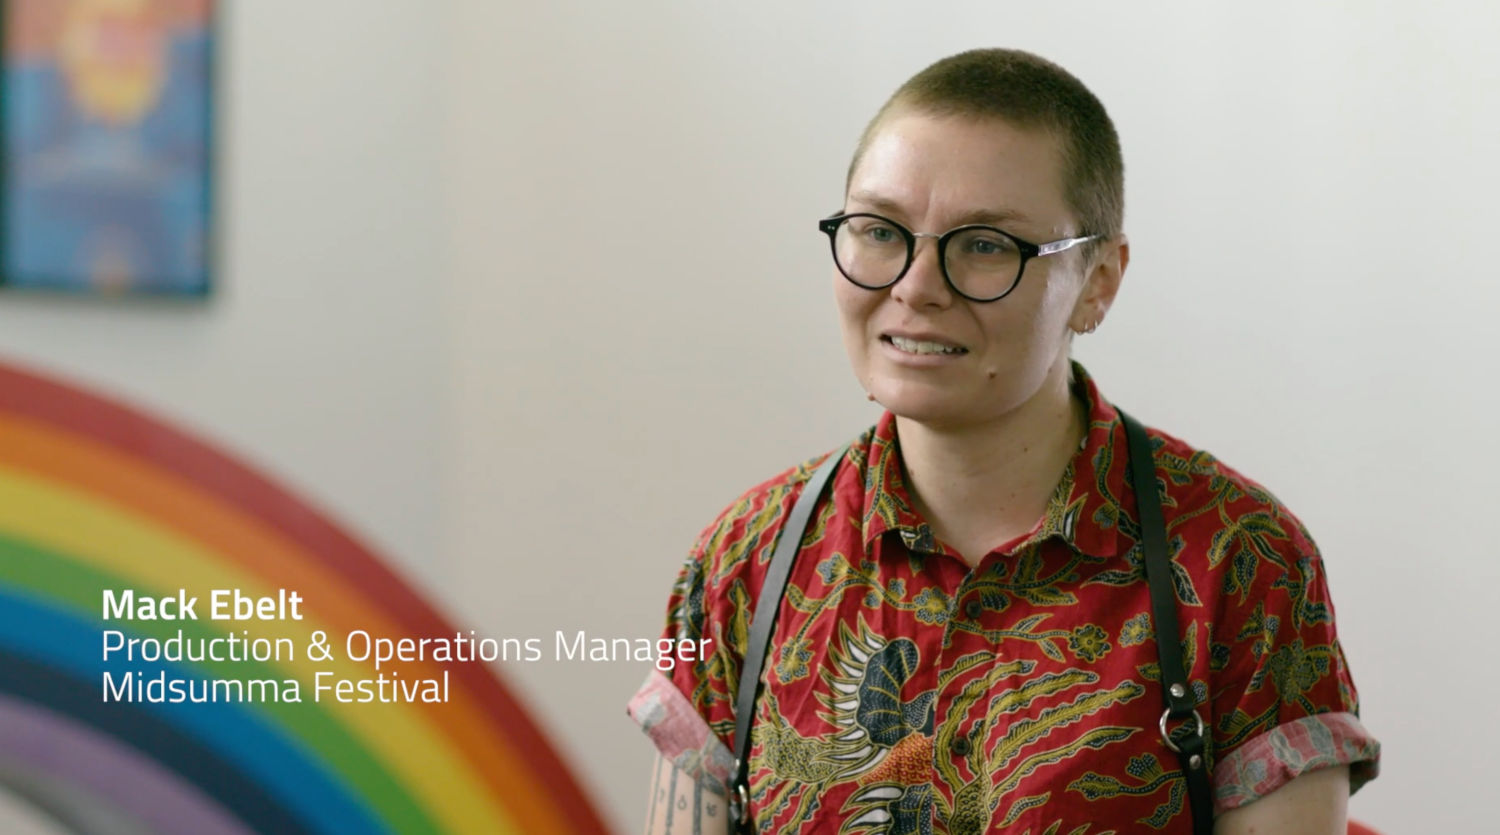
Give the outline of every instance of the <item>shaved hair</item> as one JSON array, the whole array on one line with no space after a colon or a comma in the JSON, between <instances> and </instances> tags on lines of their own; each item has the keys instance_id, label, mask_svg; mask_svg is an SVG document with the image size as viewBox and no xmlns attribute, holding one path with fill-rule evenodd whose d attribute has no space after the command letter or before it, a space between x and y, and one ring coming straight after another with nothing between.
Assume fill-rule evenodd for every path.
<instances>
[{"instance_id":1,"label":"shaved hair","mask_svg":"<svg viewBox=\"0 0 1500 835\"><path fill-rule=\"evenodd\" d=\"M861 134L846 177L846 191L871 139L890 115L910 112L978 120L997 119L1019 128L1048 131L1058 139L1064 200L1081 226L1074 235L1100 235L1102 240L1112 239L1122 232L1124 205L1124 167L1117 133L1101 102L1074 76L1052 62L1025 51L1006 49L975 49L936 61L903 84L886 102ZM1100 239L1081 246L1085 259L1092 257Z\"/></svg>"}]
</instances>

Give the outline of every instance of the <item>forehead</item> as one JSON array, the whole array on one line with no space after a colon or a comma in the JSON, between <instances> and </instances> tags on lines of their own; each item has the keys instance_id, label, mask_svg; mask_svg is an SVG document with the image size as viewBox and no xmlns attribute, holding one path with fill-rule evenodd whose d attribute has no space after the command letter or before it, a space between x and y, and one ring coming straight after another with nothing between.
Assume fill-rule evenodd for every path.
<instances>
[{"instance_id":1,"label":"forehead","mask_svg":"<svg viewBox=\"0 0 1500 835\"><path fill-rule=\"evenodd\" d=\"M916 111L891 114L876 127L849 181L850 203L899 211L907 216L899 219L928 228L970 222L987 213L998 219L1014 218L1039 231L1058 231L1069 224L1071 217L1064 198L1061 145L1053 133L1044 129L1019 127L1001 119L939 116Z\"/></svg>"}]
</instances>

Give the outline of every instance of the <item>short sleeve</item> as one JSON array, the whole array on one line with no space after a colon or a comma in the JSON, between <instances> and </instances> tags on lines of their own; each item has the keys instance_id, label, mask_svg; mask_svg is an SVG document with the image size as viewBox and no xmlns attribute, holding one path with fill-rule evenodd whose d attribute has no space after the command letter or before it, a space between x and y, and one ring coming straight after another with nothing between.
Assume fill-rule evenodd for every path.
<instances>
[{"instance_id":1,"label":"short sleeve","mask_svg":"<svg viewBox=\"0 0 1500 835\"><path fill-rule=\"evenodd\" d=\"M1214 785L1216 812L1222 813L1263 797L1301 774L1342 765L1350 766L1352 792L1377 775L1380 745L1360 722L1358 696L1335 627L1335 614L1320 554L1300 522L1283 508L1237 525L1238 548L1227 551L1223 588L1223 616L1215 627L1211 647Z\"/></svg>"},{"instance_id":2,"label":"short sleeve","mask_svg":"<svg viewBox=\"0 0 1500 835\"><path fill-rule=\"evenodd\" d=\"M669 596L667 620L658 645L681 646L687 641L702 649L692 661L671 659L670 669L663 670L656 664L626 707L629 715L649 737L659 753L681 771L701 780L706 776L722 784L727 784L733 763L733 754L709 722L727 712L727 661L723 657L724 625L710 621L705 601L710 594L704 540L702 536L680 571Z\"/></svg>"},{"instance_id":3,"label":"short sleeve","mask_svg":"<svg viewBox=\"0 0 1500 835\"><path fill-rule=\"evenodd\" d=\"M729 506L700 533L671 590L661 639L677 647L693 643L693 660L674 660L669 669L651 669L626 710L647 734L660 753L684 773L727 784L733 764L734 705L751 616L765 566L780 527L815 462L806 462L752 488Z\"/></svg>"}]
</instances>

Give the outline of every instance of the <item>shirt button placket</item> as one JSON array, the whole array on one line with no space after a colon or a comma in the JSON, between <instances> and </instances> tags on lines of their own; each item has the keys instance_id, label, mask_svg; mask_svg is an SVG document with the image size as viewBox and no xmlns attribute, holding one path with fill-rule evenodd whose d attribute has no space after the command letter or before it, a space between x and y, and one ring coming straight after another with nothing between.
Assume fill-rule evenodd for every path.
<instances>
[{"instance_id":1,"label":"shirt button placket","mask_svg":"<svg viewBox=\"0 0 1500 835\"><path fill-rule=\"evenodd\" d=\"M971 651L972 632L986 612L986 608L978 593L971 591L970 584L975 576L971 573L955 591L949 611L948 621L944 629L943 649L939 656L940 669L951 653L961 655ZM967 735L956 735L946 749L946 755L959 760L967 759L974 749L975 742ZM962 682L950 684L945 691L939 692L936 706L938 715L944 714L953 699L962 689ZM943 756L940 752L935 751L935 756Z\"/></svg>"},{"instance_id":2,"label":"shirt button placket","mask_svg":"<svg viewBox=\"0 0 1500 835\"><path fill-rule=\"evenodd\" d=\"M985 607L977 595L972 595L959 607L964 617L973 626L977 627L981 618L985 611ZM958 735L948 747L953 756L960 759L967 758L974 747L967 735ZM961 588L960 595L964 594Z\"/></svg>"}]
</instances>

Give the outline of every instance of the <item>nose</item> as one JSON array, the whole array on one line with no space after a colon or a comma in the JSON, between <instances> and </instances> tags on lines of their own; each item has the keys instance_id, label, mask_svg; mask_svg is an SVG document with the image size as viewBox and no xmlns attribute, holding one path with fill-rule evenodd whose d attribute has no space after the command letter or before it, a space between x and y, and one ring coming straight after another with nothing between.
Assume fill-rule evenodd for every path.
<instances>
[{"instance_id":1,"label":"nose","mask_svg":"<svg viewBox=\"0 0 1500 835\"><path fill-rule=\"evenodd\" d=\"M913 253L913 261L905 274L892 288L892 297L903 304L913 308L932 307L945 307L952 303L953 295L944 277L938 251L936 236L924 233L916 233L917 238Z\"/></svg>"}]
</instances>

